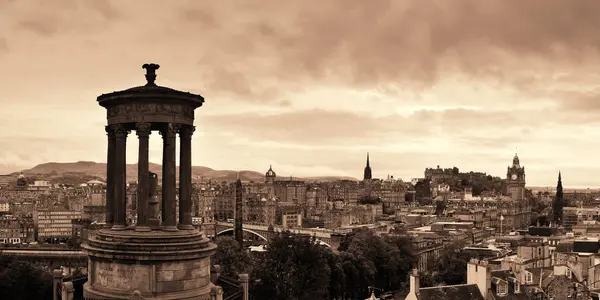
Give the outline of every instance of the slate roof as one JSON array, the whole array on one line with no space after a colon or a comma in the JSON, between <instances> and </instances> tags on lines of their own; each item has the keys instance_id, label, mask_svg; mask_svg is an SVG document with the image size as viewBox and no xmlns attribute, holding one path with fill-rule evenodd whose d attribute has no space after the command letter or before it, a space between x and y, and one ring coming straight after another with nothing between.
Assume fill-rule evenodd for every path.
<instances>
[{"instance_id":1,"label":"slate roof","mask_svg":"<svg viewBox=\"0 0 600 300\"><path fill-rule=\"evenodd\" d=\"M485 300L478 287L474 284L463 284L461 285L456 285L442 286L422 288L419 289L419 295L416 297L420 300Z\"/></svg>"}]
</instances>

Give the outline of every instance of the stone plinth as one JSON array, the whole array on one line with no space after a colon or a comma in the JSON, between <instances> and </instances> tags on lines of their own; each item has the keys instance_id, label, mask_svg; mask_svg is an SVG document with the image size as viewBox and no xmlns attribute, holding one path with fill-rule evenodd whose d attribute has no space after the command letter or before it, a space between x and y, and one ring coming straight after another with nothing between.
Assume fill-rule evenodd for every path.
<instances>
[{"instance_id":1,"label":"stone plinth","mask_svg":"<svg viewBox=\"0 0 600 300\"><path fill-rule=\"evenodd\" d=\"M144 299L148 300L155 299L160 300L173 299L210 299L210 293L213 285L210 281L210 256L216 251L216 246L196 230L160 231L140 232L130 228L120 231L105 229L99 230L97 234L81 247L88 253L88 281L84 287L84 298L89 299L131 299L134 292L139 291Z\"/></svg>"}]
</instances>

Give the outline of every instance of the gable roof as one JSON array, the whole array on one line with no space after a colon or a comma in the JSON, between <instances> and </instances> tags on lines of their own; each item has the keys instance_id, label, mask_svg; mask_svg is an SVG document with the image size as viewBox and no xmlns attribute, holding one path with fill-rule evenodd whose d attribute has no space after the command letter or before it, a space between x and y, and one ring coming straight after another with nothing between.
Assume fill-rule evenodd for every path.
<instances>
[{"instance_id":1,"label":"gable roof","mask_svg":"<svg viewBox=\"0 0 600 300\"><path fill-rule=\"evenodd\" d=\"M419 295L416 297L420 300L485 300L478 287L474 284L462 284L460 285L456 285L442 286L422 288L419 289Z\"/></svg>"}]
</instances>

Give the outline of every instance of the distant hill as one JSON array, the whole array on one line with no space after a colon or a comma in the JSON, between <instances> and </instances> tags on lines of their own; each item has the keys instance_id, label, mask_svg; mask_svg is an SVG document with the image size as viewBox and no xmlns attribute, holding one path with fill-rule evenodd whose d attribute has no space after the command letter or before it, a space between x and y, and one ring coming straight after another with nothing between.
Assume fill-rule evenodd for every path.
<instances>
[{"instance_id":1,"label":"distant hill","mask_svg":"<svg viewBox=\"0 0 600 300\"><path fill-rule=\"evenodd\" d=\"M40 164L30 169L23 170L22 173L29 177L42 177L53 182L61 183L63 178L68 177L68 182L72 182L74 177L80 176L89 180L94 179L106 180L106 163L99 163L88 161L80 161L69 163L59 163L53 162ZM211 168L203 166L192 166L192 176L194 180L232 181L236 180L239 171L231 170L215 170ZM240 170L239 174L241 181L264 181L264 173L247 170ZM316 177L304 178L292 177L295 179L315 181L330 181L342 179L356 180L353 178L324 176L326 177ZM137 180L137 164L128 164L126 168L127 178L128 182ZM150 171L156 173L161 177L162 171L162 166L158 164L150 163L149 167ZM287 179L286 177L278 178L283 180ZM13 173L14 176L19 173Z\"/></svg>"}]
</instances>

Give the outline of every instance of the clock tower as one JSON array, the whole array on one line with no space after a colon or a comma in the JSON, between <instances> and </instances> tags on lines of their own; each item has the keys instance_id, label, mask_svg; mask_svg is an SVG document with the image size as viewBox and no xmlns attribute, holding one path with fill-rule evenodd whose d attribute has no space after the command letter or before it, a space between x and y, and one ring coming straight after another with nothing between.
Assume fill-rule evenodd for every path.
<instances>
[{"instance_id":1,"label":"clock tower","mask_svg":"<svg viewBox=\"0 0 600 300\"><path fill-rule=\"evenodd\" d=\"M525 180L525 168L520 165L519 158L517 154L514 155L512 166L507 167L506 188L506 194L514 200L520 200L524 199L526 181Z\"/></svg>"}]
</instances>

